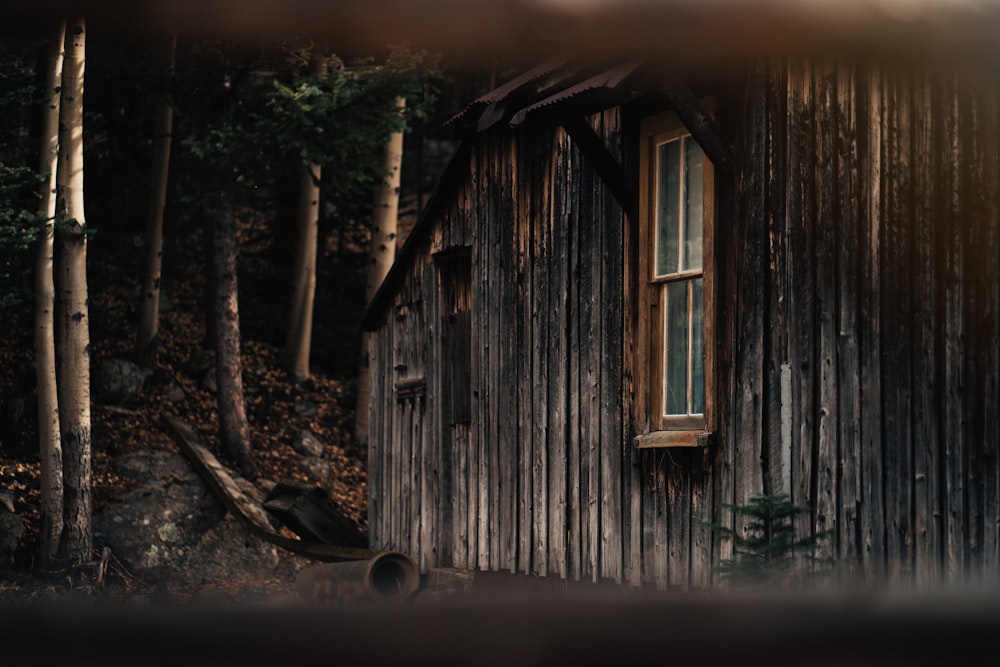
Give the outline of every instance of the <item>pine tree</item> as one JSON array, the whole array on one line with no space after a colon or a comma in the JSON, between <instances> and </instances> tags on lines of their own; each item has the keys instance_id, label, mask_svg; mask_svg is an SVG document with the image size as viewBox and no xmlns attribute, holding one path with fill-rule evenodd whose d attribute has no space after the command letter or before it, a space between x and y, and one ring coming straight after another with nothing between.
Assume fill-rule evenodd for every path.
<instances>
[{"instance_id":1,"label":"pine tree","mask_svg":"<svg viewBox=\"0 0 1000 667\"><path fill-rule=\"evenodd\" d=\"M786 586L807 576L819 576L828 564L813 555L819 543L829 535L827 531L800 538L795 535L794 518L809 509L794 505L787 494L774 494L770 492L753 496L746 505L722 504L723 508L749 520L744 534L720 524L707 524L726 539L733 539L733 557L723 561L715 570L720 573L722 581L741 587L766 586Z\"/></svg>"}]
</instances>

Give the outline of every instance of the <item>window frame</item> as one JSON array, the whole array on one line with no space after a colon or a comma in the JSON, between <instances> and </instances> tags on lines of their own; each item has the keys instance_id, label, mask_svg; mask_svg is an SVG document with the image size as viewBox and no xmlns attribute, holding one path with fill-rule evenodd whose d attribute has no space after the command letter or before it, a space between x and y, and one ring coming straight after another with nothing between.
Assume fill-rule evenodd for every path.
<instances>
[{"instance_id":1,"label":"window frame","mask_svg":"<svg viewBox=\"0 0 1000 667\"><path fill-rule=\"evenodd\" d=\"M716 169L706 154L703 158L703 204L702 267L700 271L703 283L704 412L700 415L663 415L664 358L666 354L664 336L665 285L696 276L699 271L680 271L665 278L656 276L657 147L661 144L691 134L674 112L665 112L642 119L639 131L639 242L637 283L639 310L636 380L637 390L639 433L635 441L636 447L694 447L707 443L715 425L715 372L714 368L716 281L715 259L714 255L717 200ZM711 114L712 106L709 100L704 105Z\"/></svg>"}]
</instances>

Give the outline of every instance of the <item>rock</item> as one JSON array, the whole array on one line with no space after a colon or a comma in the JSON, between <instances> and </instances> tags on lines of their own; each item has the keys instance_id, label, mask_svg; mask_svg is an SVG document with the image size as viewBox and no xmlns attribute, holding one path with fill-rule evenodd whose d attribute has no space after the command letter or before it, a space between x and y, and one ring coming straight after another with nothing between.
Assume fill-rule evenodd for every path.
<instances>
[{"instance_id":1,"label":"rock","mask_svg":"<svg viewBox=\"0 0 1000 667\"><path fill-rule=\"evenodd\" d=\"M313 417L317 414L317 405L311 402L301 399L296 399L293 404L294 411L300 416L308 418Z\"/></svg>"},{"instance_id":2,"label":"rock","mask_svg":"<svg viewBox=\"0 0 1000 667\"><path fill-rule=\"evenodd\" d=\"M265 496L271 492L277 483L272 480L263 478L258 478L255 482L256 486L261 492Z\"/></svg>"},{"instance_id":3,"label":"rock","mask_svg":"<svg viewBox=\"0 0 1000 667\"><path fill-rule=\"evenodd\" d=\"M106 510L94 515L94 533L97 544L110 547L114 555L141 578L151 581L166 580L183 585L200 585L221 578L238 578L273 571L278 564L277 548L254 536L244 524L227 512L182 455L163 450L151 450L121 457L116 462L118 471L140 481L140 485Z\"/></svg>"},{"instance_id":4,"label":"rock","mask_svg":"<svg viewBox=\"0 0 1000 667\"><path fill-rule=\"evenodd\" d=\"M8 570L12 565L15 552L24 534L24 525L22 519L8 509L7 503L0 503L0 572Z\"/></svg>"},{"instance_id":5,"label":"rock","mask_svg":"<svg viewBox=\"0 0 1000 667\"><path fill-rule=\"evenodd\" d=\"M128 360L115 358L99 361L94 370L92 388L97 401L113 405L118 405L135 400L140 394L147 375L145 371L136 364Z\"/></svg>"},{"instance_id":6,"label":"rock","mask_svg":"<svg viewBox=\"0 0 1000 667\"><path fill-rule=\"evenodd\" d=\"M307 429L302 429L297 434L292 444L294 450L304 455L314 457L323 457L325 452L325 447L312 432Z\"/></svg>"},{"instance_id":7,"label":"rock","mask_svg":"<svg viewBox=\"0 0 1000 667\"><path fill-rule=\"evenodd\" d=\"M214 350L208 349L199 349L190 356L185 366L185 371L192 377L199 377L215 367L215 354Z\"/></svg>"},{"instance_id":8,"label":"rock","mask_svg":"<svg viewBox=\"0 0 1000 667\"><path fill-rule=\"evenodd\" d=\"M206 372L202 380L201 384L203 388L212 393L217 393L218 390L216 373L214 367Z\"/></svg>"},{"instance_id":9,"label":"rock","mask_svg":"<svg viewBox=\"0 0 1000 667\"><path fill-rule=\"evenodd\" d=\"M308 456L303 459L303 464L309 473L319 484L324 485L331 481L332 477L331 463L327 460L322 458Z\"/></svg>"},{"instance_id":10,"label":"rock","mask_svg":"<svg viewBox=\"0 0 1000 667\"><path fill-rule=\"evenodd\" d=\"M180 386L174 384L169 387L163 398L169 402L178 402L182 401L186 398L186 394Z\"/></svg>"}]
</instances>

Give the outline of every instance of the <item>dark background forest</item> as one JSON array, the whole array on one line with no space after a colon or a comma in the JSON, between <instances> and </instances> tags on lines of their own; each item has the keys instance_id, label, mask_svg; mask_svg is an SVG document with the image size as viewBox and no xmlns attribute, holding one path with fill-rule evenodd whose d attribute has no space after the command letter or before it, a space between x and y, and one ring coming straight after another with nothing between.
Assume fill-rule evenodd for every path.
<instances>
[{"instance_id":1,"label":"dark background forest","mask_svg":"<svg viewBox=\"0 0 1000 667\"><path fill-rule=\"evenodd\" d=\"M257 489L265 493L276 482L311 484L324 488L360 533L366 528L366 452L354 429L374 190L385 176L380 152L391 130L404 129L398 243L416 219L457 142L446 120L504 75L495 64L452 64L431 53L389 46L381 53L340 55L327 45L309 39L230 43L220 40L181 39L177 42L175 71L166 73L160 62L163 38L129 38L96 22L88 26L83 120L90 328L93 512L105 510L137 484L115 467L118 457L147 449L176 449L163 427L164 416L181 417L225 465L236 465L220 442L211 336L212 222L235 210L242 371L251 455L258 472ZM40 482L33 333L35 252L46 41L40 35L0 42L0 327L0 498L23 525L11 554L4 555L8 582L0 587L14 597L39 572ZM288 372L285 351L301 165L309 161L322 164L315 298L309 378L295 378ZM152 366L132 380L119 369L133 368L144 271L157 101L168 99L174 115L164 222L158 342ZM305 430L323 445L322 464L302 456L295 446ZM319 52L331 58L328 76L310 75L309 60ZM402 125L391 104L397 95L408 98ZM136 584L122 564L120 582ZM104 545L95 540L94 559Z\"/></svg>"}]
</instances>

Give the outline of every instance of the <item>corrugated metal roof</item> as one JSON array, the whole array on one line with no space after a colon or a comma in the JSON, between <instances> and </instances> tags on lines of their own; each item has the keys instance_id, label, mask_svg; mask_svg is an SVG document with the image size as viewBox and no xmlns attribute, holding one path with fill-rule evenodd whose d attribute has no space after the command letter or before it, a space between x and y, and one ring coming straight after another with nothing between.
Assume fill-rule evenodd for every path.
<instances>
[{"instance_id":1,"label":"corrugated metal roof","mask_svg":"<svg viewBox=\"0 0 1000 667\"><path fill-rule=\"evenodd\" d=\"M619 62L597 64L580 59L567 58L547 62L477 98L460 113L449 119L448 124L466 128L474 126L476 132L482 132L504 121L513 126L524 122L527 115L544 107L552 107L587 94L621 92L629 77L640 68L642 61L638 59L623 63ZM606 106L611 106L621 101L609 98Z\"/></svg>"},{"instance_id":2,"label":"corrugated metal roof","mask_svg":"<svg viewBox=\"0 0 1000 667\"><path fill-rule=\"evenodd\" d=\"M463 119L472 114L474 110L483 108L503 100L512 93L526 85L542 78L561 68L567 64L568 60L564 58L558 58L546 62L494 89L475 99L461 111L446 121L445 125L457 125Z\"/></svg>"},{"instance_id":3,"label":"corrugated metal roof","mask_svg":"<svg viewBox=\"0 0 1000 667\"><path fill-rule=\"evenodd\" d=\"M621 90L621 87L627 80L643 64L638 59L612 68L575 85L569 87L521 109L512 116L510 123L513 126L523 123L527 116L533 112L546 107L550 107L593 91L606 92L613 92Z\"/></svg>"}]
</instances>

